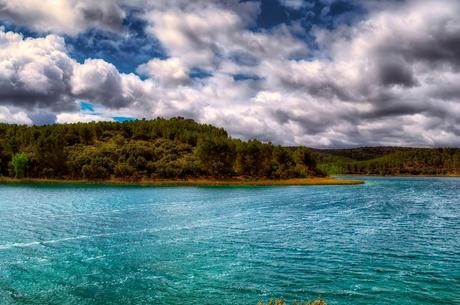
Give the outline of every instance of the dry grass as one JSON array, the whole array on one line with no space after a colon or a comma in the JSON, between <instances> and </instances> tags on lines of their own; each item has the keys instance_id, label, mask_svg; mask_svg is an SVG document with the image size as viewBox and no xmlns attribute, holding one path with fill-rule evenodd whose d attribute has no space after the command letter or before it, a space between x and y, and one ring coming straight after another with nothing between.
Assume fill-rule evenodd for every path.
<instances>
[{"instance_id":1,"label":"dry grass","mask_svg":"<svg viewBox=\"0 0 460 305\"><path fill-rule=\"evenodd\" d=\"M228 179L203 178L189 179L153 179L131 180L120 179L98 180L84 180L50 179L20 179L1 177L0 180L0 184L76 184L99 185L126 185L149 186L291 186L314 185L350 185L361 184L364 182L357 180L343 180L332 178L303 178L279 180L263 179L246 179L242 178Z\"/></svg>"}]
</instances>

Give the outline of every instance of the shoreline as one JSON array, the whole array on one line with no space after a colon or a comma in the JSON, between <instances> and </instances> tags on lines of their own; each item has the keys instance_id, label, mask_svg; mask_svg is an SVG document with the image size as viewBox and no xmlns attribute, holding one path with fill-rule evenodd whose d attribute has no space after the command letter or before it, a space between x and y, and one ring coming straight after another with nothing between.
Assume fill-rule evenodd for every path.
<instances>
[{"instance_id":1,"label":"shoreline","mask_svg":"<svg viewBox=\"0 0 460 305\"><path fill-rule=\"evenodd\" d=\"M278 179L274 180L268 179L213 179L208 178L180 179L145 179L137 180L115 179L93 180L78 180L56 179L40 179L32 178L20 179L4 177L0 177L0 185L69 185L122 186L143 186L147 187L166 186L201 186L205 187L222 186L300 186L327 185L355 185L364 184L365 181L345 179L338 179L329 177L323 178L306 178L284 179Z\"/></svg>"},{"instance_id":2,"label":"shoreline","mask_svg":"<svg viewBox=\"0 0 460 305\"><path fill-rule=\"evenodd\" d=\"M416 177L425 178L460 178L460 175L454 175L456 174L448 175L374 175L354 174L333 174L335 175L331 175L331 177L379 177L386 178L390 177L401 178L418 178Z\"/></svg>"}]
</instances>

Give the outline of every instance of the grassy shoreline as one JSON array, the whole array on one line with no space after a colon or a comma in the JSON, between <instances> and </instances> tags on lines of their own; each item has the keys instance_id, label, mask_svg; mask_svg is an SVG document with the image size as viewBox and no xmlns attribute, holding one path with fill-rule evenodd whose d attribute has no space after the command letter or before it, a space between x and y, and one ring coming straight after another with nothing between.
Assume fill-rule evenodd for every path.
<instances>
[{"instance_id":1,"label":"grassy shoreline","mask_svg":"<svg viewBox=\"0 0 460 305\"><path fill-rule=\"evenodd\" d=\"M320 185L353 185L362 184L365 182L358 180L338 179L329 177L323 178L301 178L280 180L262 179L216 179L206 178L184 179L152 179L130 180L117 179L99 180L78 180L56 179L20 179L4 177L0 177L0 184L23 184L46 185L57 185L62 184L69 185L73 184L90 185L100 185L155 186L236 186L297 186Z\"/></svg>"}]
</instances>

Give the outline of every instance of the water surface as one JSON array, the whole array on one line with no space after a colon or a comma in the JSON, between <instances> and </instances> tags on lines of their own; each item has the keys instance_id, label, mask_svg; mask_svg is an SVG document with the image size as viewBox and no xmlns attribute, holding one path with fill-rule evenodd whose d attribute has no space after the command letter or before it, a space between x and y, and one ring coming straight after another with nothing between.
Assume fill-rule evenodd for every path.
<instances>
[{"instance_id":1,"label":"water surface","mask_svg":"<svg viewBox=\"0 0 460 305\"><path fill-rule=\"evenodd\" d=\"M258 300L281 296L288 299L311 298L321 295L331 304L460 304L460 178L366 178L367 184L354 186L245 187L167 187L25 186L0 186L0 304L256 304Z\"/></svg>"}]
</instances>

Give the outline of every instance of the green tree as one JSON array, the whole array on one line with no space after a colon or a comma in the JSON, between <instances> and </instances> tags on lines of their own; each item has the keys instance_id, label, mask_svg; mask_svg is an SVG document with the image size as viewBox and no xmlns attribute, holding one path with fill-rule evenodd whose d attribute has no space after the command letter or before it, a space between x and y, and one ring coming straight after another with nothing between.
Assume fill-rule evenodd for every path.
<instances>
[{"instance_id":1,"label":"green tree","mask_svg":"<svg viewBox=\"0 0 460 305\"><path fill-rule=\"evenodd\" d=\"M234 145L225 138L210 138L212 137L200 140L196 149L196 153L201 163L202 167L206 173L212 176L229 176L233 174L233 167L235 160L236 154Z\"/></svg>"},{"instance_id":2,"label":"green tree","mask_svg":"<svg viewBox=\"0 0 460 305\"><path fill-rule=\"evenodd\" d=\"M29 164L29 158L27 154L21 153L15 154L12 160L12 163L16 179L17 178L21 178L25 177L27 168Z\"/></svg>"}]
</instances>

